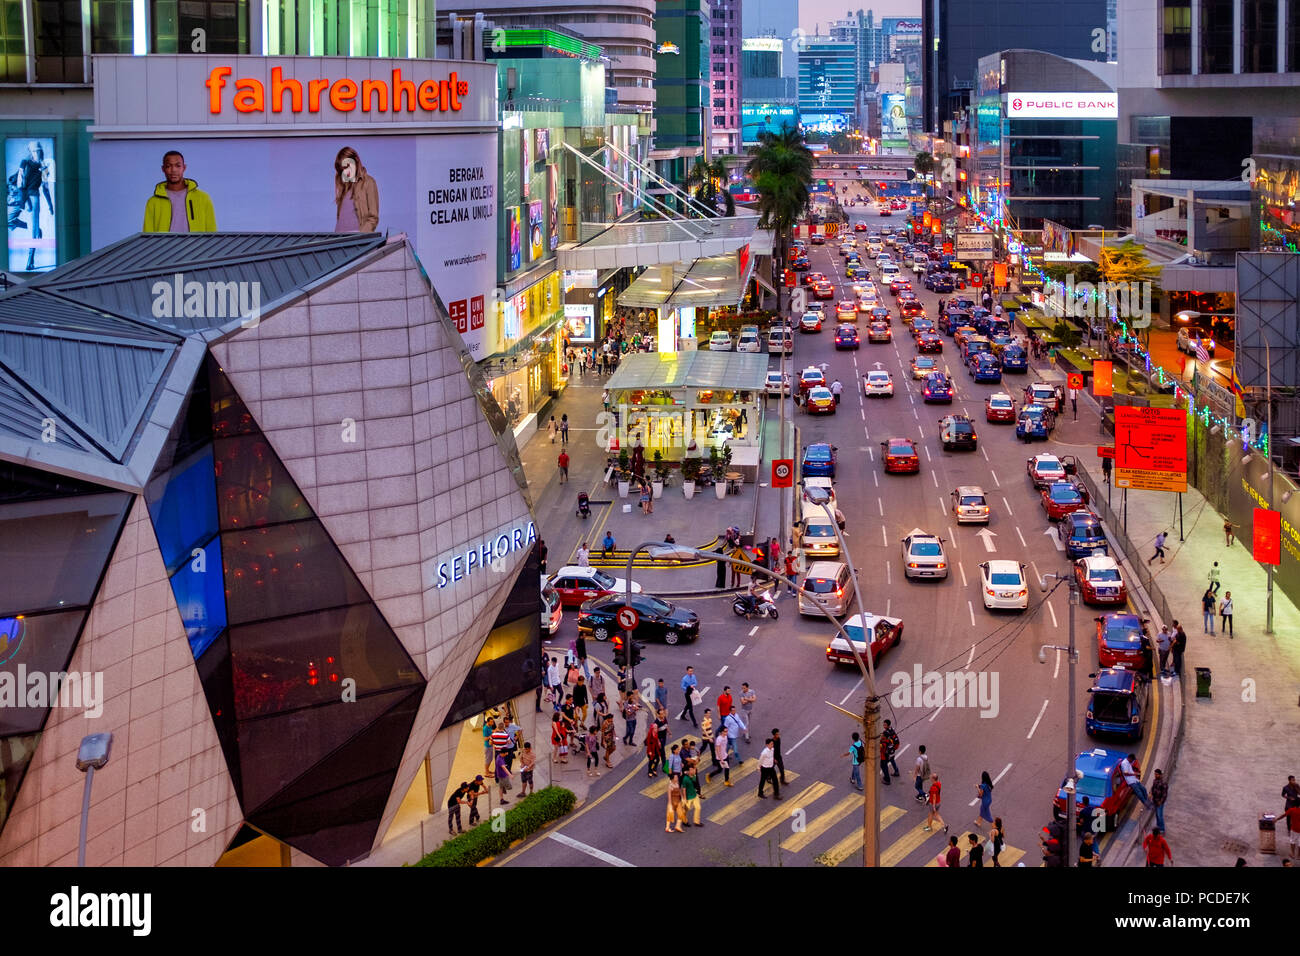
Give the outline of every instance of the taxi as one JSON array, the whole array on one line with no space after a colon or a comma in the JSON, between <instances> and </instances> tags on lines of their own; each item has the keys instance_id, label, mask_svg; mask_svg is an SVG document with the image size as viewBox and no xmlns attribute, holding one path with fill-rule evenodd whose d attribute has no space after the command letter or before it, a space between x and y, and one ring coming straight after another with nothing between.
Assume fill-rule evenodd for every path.
<instances>
[{"instance_id":1,"label":"taxi","mask_svg":"<svg viewBox=\"0 0 1300 956\"><path fill-rule=\"evenodd\" d=\"M1014 401L1008 393L999 392L990 395L985 399L986 420L990 422L1003 422L1010 423L1015 421L1015 406Z\"/></svg>"}]
</instances>

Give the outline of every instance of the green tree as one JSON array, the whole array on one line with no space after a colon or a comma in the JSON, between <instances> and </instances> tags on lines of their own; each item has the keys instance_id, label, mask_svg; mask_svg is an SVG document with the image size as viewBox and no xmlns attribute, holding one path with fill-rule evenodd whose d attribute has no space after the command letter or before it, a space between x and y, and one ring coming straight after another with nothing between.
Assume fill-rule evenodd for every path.
<instances>
[{"instance_id":1,"label":"green tree","mask_svg":"<svg viewBox=\"0 0 1300 956\"><path fill-rule=\"evenodd\" d=\"M935 168L935 160L931 153L923 151L917 154L914 159L913 167L918 175L927 176L931 176L926 182L927 190L927 200L931 198L932 177L933 172Z\"/></svg>"},{"instance_id":2,"label":"green tree","mask_svg":"<svg viewBox=\"0 0 1300 956\"><path fill-rule=\"evenodd\" d=\"M760 214L759 227L774 230L778 259L783 266L787 263L790 231L809 202L814 158L801 132L784 123L779 132L760 131L758 144L750 149L746 172L754 182L759 193L758 208ZM781 309L783 282L778 288L778 310Z\"/></svg>"},{"instance_id":3,"label":"green tree","mask_svg":"<svg viewBox=\"0 0 1300 956\"><path fill-rule=\"evenodd\" d=\"M710 162L700 157L687 173L686 182L688 188L694 187L693 198L716 214L716 202L720 191L725 190L728 173L727 166L723 157L719 157Z\"/></svg>"}]
</instances>

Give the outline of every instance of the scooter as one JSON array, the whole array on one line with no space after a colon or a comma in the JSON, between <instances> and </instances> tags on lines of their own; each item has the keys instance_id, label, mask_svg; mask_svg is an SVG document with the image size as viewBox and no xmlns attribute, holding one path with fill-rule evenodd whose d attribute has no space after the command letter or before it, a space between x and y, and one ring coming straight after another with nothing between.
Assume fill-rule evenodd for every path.
<instances>
[{"instance_id":1,"label":"scooter","mask_svg":"<svg viewBox=\"0 0 1300 956\"><path fill-rule=\"evenodd\" d=\"M733 612L738 616L742 616L749 620L755 615L764 618L778 619L780 613L771 598L770 592L762 592L756 597L747 593L737 595L733 603Z\"/></svg>"}]
</instances>

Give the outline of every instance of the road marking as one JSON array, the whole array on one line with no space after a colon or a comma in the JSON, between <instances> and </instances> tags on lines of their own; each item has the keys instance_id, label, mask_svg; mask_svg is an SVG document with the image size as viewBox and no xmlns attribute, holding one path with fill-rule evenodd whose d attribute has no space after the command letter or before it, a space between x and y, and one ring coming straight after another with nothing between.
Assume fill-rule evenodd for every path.
<instances>
[{"instance_id":1,"label":"road marking","mask_svg":"<svg viewBox=\"0 0 1300 956\"><path fill-rule=\"evenodd\" d=\"M970 667L973 660L977 644L972 643L971 647L965 667L968 668Z\"/></svg>"},{"instance_id":2,"label":"road marking","mask_svg":"<svg viewBox=\"0 0 1300 956\"><path fill-rule=\"evenodd\" d=\"M985 457L986 461L991 461L988 457L986 449L982 445L980 449L984 457Z\"/></svg>"},{"instance_id":3,"label":"road marking","mask_svg":"<svg viewBox=\"0 0 1300 956\"><path fill-rule=\"evenodd\" d=\"M941 494L938 499L940 502L941 510L946 510L946 504Z\"/></svg>"},{"instance_id":4,"label":"road marking","mask_svg":"<svg viewBox=\"0 0 1300 956\"><path fill-rule=\"evenodd\" d=\"M992 782L995 787L1002 779L1014 764L1008 763L996 777L992 778ZM976 798L972 799L968 805L973 807L979 803L979 797L977 796Z\"/></svg>"},{"instance_id":5,"label":"road marking","mask_svg":"<svg viewBox=\"0 0 1300 956\"><path fill-rule=\"evenodd\" d=\"M1029 731L1026 739L1032 739L1033 735L1037 728L1048 706L1050 699L1045 699L1037 717Z\"/></svg>"},{"instance_id":6,"label":"road marking","mask_svg":"<svg viewBox=\"0 0 1300 956\"><path fill-rule=\"evenodd\" d=\"M797 808L801 808L812 803L833 789L831 785L819 781L813 783L792 798L792 807L778 806L744 828L740 831L747 836L758 838L785 822Z\"/></svg>"},{"instance_id":7,"label":"road marking","mask_svg":"<svg viewBox=\"0 0 1300 956\"><path fill-rule=\"evenodd\" d=\"M872 474L873 478L874 486L879 488L879 483L878 474L873 470Z\"/></svg>"},{"instance_id":8,"label":"road marking","mask_svg":"<svg viewBox=\"0 0 1300 956\"><path fill-rule=\"evenodd\" d=\"M892 563L887 561L885 567L886 565L887 579L887 585L892 585Z\"/></svg>"},{"instance_id":9,"label":"road marking","mask_svg":"<svg viewBox=\"0 0 1300 956\"><path fill-rule=\"evenodd\" d=\"M878 508L880 516L884 517L883 504L882 497L878 497Z\"/></svg>"},{"instance_id":10,"label":"road marking","mask_svg":"<svg viewBox=\"0 0 1300 956\"><path fill-rule=\"evenodd\" d=\"M753 637L755 633L759 630L756 624L747 635L749 637Z\"/></svg>"},{"instance_id":11,"label":"road marking","mask_svg":"<svg viewBox=\"0 0 1300 956\"><path fill-rule=\"evenodd\" d=\"M725 824L754 808L760 804L756 789L743 796L732 801L725 807L709 817L710 822L717 824ZM742 779L758 769L758 759L751 758L738 769L732 769L731 776L733 784L737 779ZM787 772L787 780L797 779L798 774L791 772Z\"/></svg>"},{"instance_id":12,"label":"road marking","mask_svg":"<svg viewBox=\"0 0 1300 956\"><path fill-rule=\"evenodd\" d=\"M874 463L874 452L872 448L868 445L868 452L871 459Z\"/></svg>"},{"instance_id":13,"label":"road marking","mask_svg":"<svg viewBox=\"0 0 1300 956\"><path fill-rule=\"evenodd\" d=\"M963 588L968 587L968 582L964 570L964 566L959 562L957 562L957 566L961 575L963 582Z\"/></svg>"},{"instance_id":14,"label":"road marking","mask_svg":"<svg viewBox=\"0 0 1300 956\"><path fill-rule=\"evenodd\" d=\"M931 462L932 460L928 446L924 447L927 458L927 462Z\"/></svg>"},{"instance_id":15,"label":"road marking","mask_svg":"<svg viewBox=\"0 0 1300 956\"><path fill-rule=\"evenodd\" d=\"M860 408L860 414L863 421L865 421L865 410L864 408ZM861 402L861 398L860 396L860 400Z\"/></svg>"},{"instance_id":16,"label":"road marking","mask_svg":"<svg viewBox=\"0 0 1300 956\"><path fill-rule=\"evenodd\" d=\"M921 439L922 438L924 437L923 430L918 424L917 431L918 435Z\"/></svg>"},{"instance_id":17,"label":"road marking","mask_svg":"<svg viewBox=\"0 0 1300 956\"><path fill-rule=\"evenodd\" d=\"M990 473L994 479L996 484L1000 487L1000 481L996 473L991 470Z\"/></svg>"},{"instance_id":18,"label":"road marking","mask_svg":"<svg viewBox=\"0 0 1300 956\"><path fill-rule=\"evenodd\" d=\"M840 703L841 707L863 684L865 678L860 678L854 686L845 696Z\"/></svg>"},{"instance_id":19,"label":"road marking","mask_svg":"<svg viewBox=\"0 0 1300 956\"><path fill-rule=\"evenodd\" d=\"M892 615L891 614L892 598L887 599L886 614L887 617Z\"/></svg>"},{"instance_id":20,"label":"road marking","mask_svg":"<svg viewBox=\"0 0 1300 956\"><path fill-rule=\"evenodd\" d=\"M871 438L870 437L869 431L869 427L868 427L864 425L864 434L867 439Z\"/></svg>"},{"instance_id":21,"label":"road marking","mask_svg":"<svg viewBox=\"0 0 1300 956\"><path fill-rule=\"evenodd\" d=\"M724 665L715 675L716 679L722 677L728 669L729 665Z\"/></svg>"},{"instance_id":22,"label":"road marking","mask_svg":"<svg viewBox=\"0 0 1300 956\"><path fill-rule=\"evenodd\" d=\"M881 853L881 867L896 867L913 852L934 835L935 832L941 833L942 831L927 832L919 822L914 828Z\"/></svg>"},{"instance_id":23,"label":"road marking","mask_svg":"<svg viewBox=\"0 0 1300 956\"><path fill-rule=\"evenodd\" d=\"M1014 513L1010 505L1008 500L1003 495L1003 501L1009 515L1014 517Z\"/></svg>"},{"instance_id":24,"label":"road marking","mask_svg":"<svg viewBox=\"0 0 1300 956\"><path fill-rule=\"evenodd\" d=\"M588 855L612 866L621 867L634 867L634 864L585 844L559 833L553 832L548 835L549 839Z\"/></svg>"},{"instance_id":25,"label":"road marking","mask_svg":"<svg viewBox=\"0 0 1300 956\"><path fill-rule=\"evenodd\" d=\"M864 807L864 797L857 795L850 795L841 799L828 811L819 815L801 832L796 834L781 846L784 851L798 852L845 817L855 809Z\"/></svg>"},{"instance_id":26,"label":"road marking","mask_svg":"<svg viewBox=\"0 0 1300 956\"><path fill-rule=\"evenodd\" d=\"M996 546L992 540L998 535L986 527L977 532L977 536L982 540L987 553L996 553Z\"/></svg>"},{"instance_id":27,"label":"road marking","mask_svg":"<svg viewBox=\"0 0 1300 956\"><path fill-rule=\"evenodd\" d=\"M939 487L937 479L937 475L934 471L930 472L934 486L937 488Z\"/></svg>"},{"instance_id":28,"label":"road marking","mask_svg":"<svg viewBox=\"0 0 1300 956\"><path fill-rule=\"evenodd\" d=\"M798 742L785 751L785 753L792 753L804 742L805 742L820 729L820 723L811 730Z\"/></svg>"},{"instance_id":29,"label":"road marking","mask_svg":"<svg viewBox=\"0 0 1300 956\"><path fill-rule=\"evenodd\" d=\"M973 602L968 601L968 608L970 615L972 628L976 626L975 622L975 618L973 610Z\"/></svg>"},{"instance_id":30,"label":"road marking","mask_svg":"<svg viewBox=\"0 0 1300 956\"><path fill-rule=\"evenodd\" d=\"M1022 548L1027 548L1027 544L1018 526L1016 526L1016 531L1022 546Z\"/></svg>"},{"instance_id":31,"label":"road marking","mask_svg":"<svg viewBox=\"0 0 1300 956\"><path fill-rule=\"evenodd\" d=\"M734 652L733 657L739 656L743 651L746 645L740 644Z\"/></svg>"},{"instance_id":32,"label":"road marking","mask_svg":"<svg viewBox=\"0 0 1300 956\"><path fill-rule=\"evenodd\" d=\"M889 546L885 528L882 523L881 529L882 537L882 542L885 547Z\"/></svg>"},{"instance_id":33,"label":"road marking","mask_svg":"<svg viewBox=\"0 0 1300 956\"><path fill-rule=\"evenodd\" d=\"M914 415L917 419L919 422L919 415L918 411L914 407L913 411Z\"/></svg>"},{"instance_id":34,"label":"road marking","mask_svg":"<svg viewBox=\"0 0 1300 956\"><path fill-rule=\"evenodd\" d=\"M1050 603L1050 600L1044 603L1046 603L1053 623L1053 627L1059 629L1059 625L1053 607Z\"/></svg>"},{"instance_id":35,"label":"road marking","mask_svg":"<svg viewBox=\"0 0 1300 956\"><path fill-rule=\"evenodd\" d=\"M862 856L864 829L860 826L820 856L827 866L838 866L855 855ZM894 805L888 805L881 810L880 826L882 830L907 814L904 810ZM882 855L882 866L885 859Z\"/></svg>"}]
</instances>

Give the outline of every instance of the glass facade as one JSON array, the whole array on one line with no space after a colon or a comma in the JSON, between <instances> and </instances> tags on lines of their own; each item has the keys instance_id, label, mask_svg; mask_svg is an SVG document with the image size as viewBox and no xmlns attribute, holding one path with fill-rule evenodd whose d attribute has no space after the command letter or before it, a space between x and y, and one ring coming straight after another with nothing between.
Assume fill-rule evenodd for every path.
<instances>
[{"instance_id":1,"label":"glass facade","mask_svg":"<svg viewBox=\"0 0 1300 956\"><path fill-rule=\"evenodd\" d=\"M711 35L709 10L698 0L658 0L655 24L656 39L655 118L657 126L655 148L666 150L703 147L706 129L705 111L713 104L709 85L712 43L727 46L726 26L713 26Z\"/></svg>"},{"instance_id":2,"label":"glass facade","mask_svg":"<svg viewBox=\"0 0 1300 956\"><path fill-rule=\"evenodd\" d=\"M1233 0L1201 0L1199 29L1200 55L1199 72L1203 74L1221 74L1233 72L1233 49L1235 37L1233 31Z\"/></svg>"},{"instance_id":3,"label":"glass facade","mask_svg":"<svg viewBox=\"0 0 1300 956\"><path fill-rule=\"evenodd\" d=\"M1278 47L1278 14L1279 8L1277 0L1242 0L1241 70L1247 73L1276 72Z\"/></svg>"},{"instance_id":4,"label":"glass facade","mask_svg":"<svg viewBox=\"0 0 1300 956\"><path fill-rule=\"evenodd\" d=\"M1161 52L1159 67L1162 75L1187 75L1191 73L1191 0L1163 0L1161 11Z\"/></svg>"}]
</instances>

